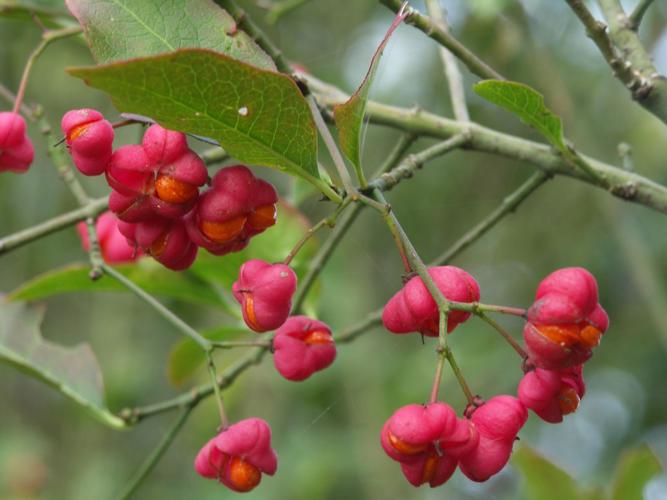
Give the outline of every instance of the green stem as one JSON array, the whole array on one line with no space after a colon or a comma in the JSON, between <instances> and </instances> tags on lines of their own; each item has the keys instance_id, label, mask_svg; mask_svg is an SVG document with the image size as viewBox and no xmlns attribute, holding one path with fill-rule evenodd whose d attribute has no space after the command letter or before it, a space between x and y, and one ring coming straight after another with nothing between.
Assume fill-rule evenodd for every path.
<instances>
[{"instance_id":1,"label":"green stem","mask_svg":"<svg viewBox=\"0 0 667 500\"><path fill-rule=\"evenodd\" d=\"M349 343L351 342L361 335L369 331L374 327L382 323L382 310L380 309L371 313L365 318L357 323L345 329L333 338L337 344Z\"/></svg>"},{"instance_id":2,"label":"green stem","mask_svg":"<svg viewBox=\"0 0 667 500\"><path fill-rule=\"evenodd\" d=\"M482 78L503 80L504 78L497 72L480 59L447 31L444 30L428 17L421 14L414 9L409 7L407 11L408 13L405 22L414 26L420 30L453 53L472 73L477 75ZM400 10L403 3L403 0L380 0L380 2L396 13Z\"/></svg>"},{"instance_id":3,"label":"green stem","mask_svg":"<svg viewBox=\"0 0 667 500\"><path fill-rule=\"evenodd\" d=\"M644 15L653 2L653 0L640 0L639 2L631 14L630 13L629 20L632 28L636 31L638 30Z\"/></svg>"},{"instance_id":4,"label":"green stem","mask_svg":"<svg viewBox=\"0 0 667 500\"><path fill-rule=\"evenodd\" d=\"M327 149L328 150L345 189L349 195L356 193L356 190L352 183L352 180L350 176L341 153L322 116L319 108L313 96L311 95L307 97L307 102L319 133L323 140Z\"/></svg>"},{"instance_id":5,"label":"green stem","mask_svg":"<svg viewBox=\"0 0 667 500\"><path fill-rule=\"evenodd\" d=\"M132 408L127 408L120 412L120 417L129 425L135 425L146 418L167 412L190 405L196 405L200 401L215 393L214 384L205 384L194 388L176 397L153 404L142 407ZM222 372L217 385L221 390L228 387L244 372L251 367L259 363L268 351L267 347L260 347L240 358L231 366Z\"/></svg>"},{"instance_id":6,"label":"green stem","mask_svg":"<svg viewBox=\"0 0 667 500\"><path fill-rule=\"evenodd\" d=\"M241 340L237 341L211 341L213 348L218 349L227 349L239 347L259 347L270 348L273 342L269 341L262 341L258 340L252 341L246 341Z\"/></svg>"},{"instance_id":7,"label":"green stem","mask_svg":"<svg viewBox=\"0 0 667 500\"><path fill-rule=\"evenodd\" d=\"M437 402L438 398L439 388L440 388L443 369L446 358L445 353L439 350L437 361L435 374L430 396L429 402L433 403Z\"/></svg>"},{"instance_id":8,"label":"green stem","mask_svg":"<svg viewBox=\"0 0 667 500\"><path fill-rule=\"evenodd\" d=\"M483 313L480 313L476 315L490 325L502 336L505 340L519 355L524 360L528 358L528 354L526 352L518 342L498 323L494 320Z\"/></svg>"},{"instance_id":9,"label":"green stem","mask_svg":"<svg viewBox=\"0 0 667 500\"><path fill-rule=\"evenodd\" d=\"M451 349L447 348L444 351L445 356L450 365L459 384L469 404L473 404L474 400L474 396L468 385L466 380L457 364L452 352Z\"/></svg>"},{"instance_id":10,"label":"green stem","mask_svg":"<svg viewBox=\"0 0 667 500\"><path fill-rule=\"evenodd\" d=\"M224 430L229 427L229 420L226 413L220 387L220 383L217 376L215 364L212 355L211 351L206 351L208 369L211 381L211 383L215 396L218 408L220 418L221 426L220 430Z\"/></svg>"},{"instance_id":11,"label":"green stem","mask_svg":"<svg viewBox=\"0 0 667 500\"><path fill-rule=\"evenodd\" d=\"M449 50L444 47L440 47L439 53L445 70L445 74L448 84L451 102L454 115L457 120L465 122L470 121L469 113L467 107L463 79L456 60L454 56ZM426 5L427 11L432 20L439 28L445 32L449 32L449 28L445 19L445 14L440 4L439 0L426 0Z\"/></svg>"},{"instance_id":12,"label":"green stem","mask_svg":"<svg viewBox=\"0 0 667 500\"><path fill-rule=\"evenodd\" d=\"M453 135L468 132L471 140L466 144L466 149L485 152L525 162L551 175L565 175L605 189L615 196L627 201L639 203L667 214L667 188L651 180L639 175L583 155L581 157L608 182L608 186L601 186L595 179L576 168L552 148L545 145L493 130L472 122L462 123L415 108L411 109L397 107L368 101L367 106L367 116L372 123L381 124L419 135L433 137L448 138ZM300 75L307 80L310 88L318 94L318 100L329 108L341 102L345 102L349 96L333 86L324 83L309 75Z\"/></svg>"},{"instance_id":13,"label":"green stem","mask_svg":"<svg viewBox=\"0 0 667 500\"><path fill-rule=\"evenodd\" d=\"M294 314L300 313L308 293L327 262L340 242L360 213L364 205L359 203L353 206L347 215L338 222L313 259L310 260L308 270L304 278L300 281L298 289L293 300L293 308Z\"/></svg>"},{"instance_id":14,"label":"green stem","mask_svg":"<svg viewBox=\"0 0 667 500\"><path fill-rule=\"evenodd\" d=\"M278 70L291 76L292 69L281 52L252 20L245 11L240 8L234 0L214 0L214 2L224 8L234 19L240 28L248 34L271 58L275 63Z\"/></svg>"},{"instance_id":15,"label":"green stem","mask_svg":"<svg viewBox=\"0 0 667 500\"><path fill-rule=\"evenodd\" d=\"M381 175L370 183L368 189L379 189L384 192L390 190L402 180L412 177L417 170L422 168L425 163L435 158L443 155L465 145L469 139L465 133L461 133L453 136L418 153L410 155L397 166L390 171Z\"/></svg>"},{"instance_id":16,"label":"green stem","mask_svg":"<svg viewBox=\"0 0 667 500\"><path fill-rule=\"evenodd\" d=\"M190 405L185 407L172 426L168 430L158 445L145 460L137 471L121 494L117 498L120 500L127 500L137 489L155 467L167 450L187 420L194 406Z\"/></svg>"},{"instance_id":17,"label":"green stem","mask_svg":"<svg viewBox=\"0 0 667 500\"><path fill-rule=\"evenodd\" d=\"M372 177L375 179L395 168L405 153L418 137L413 134L408 133L402 135L394 148L389 154L383 163L373 175Z\"/></svg>"},{"instance_id":18,"label":"green stem","mask_svg":"<svg viewBox=\"0 0 667 500\"><path fill-rule=\"evenodd\" d=\"M283 261L283 264L289 265L293 259L307 242L311 239L318 230L325 226L334 227L337 220L340 215L344 210L353 200L348 196L337 208L332 214L322 219L317 223L309 228L304 235L292 249Z\"/></svg>"},{"instance_id":19,"label":"green stem","mask_svg":"<svg viewBox=\"0 0 667 500\"><path fill-rule=\"evenodd\" d=\"M0 255L23 246L24 245L73 225L89 217L95 217L104 211L108 208L108 201L107 197L103 197L91 201L88 205L60 215L46 221L9 235L0 239Z\"/></svg>"},{"instance_id":20,"label":"green stem","mask_svg":"<svg viewBox=\"0 0 667 500\"><path fill-rule=\"evenodd\" d=\"M107 264L103 264L102 267L105 273L111 276L140 298L149 305L165 319L178 329L181 333L195 341L205 352L209 353L212 349L211 342L205 338L151 295L149 294L125 276Z\"/></svg>"},{"instance_id":21,"label":"green stem","mask_svg":"<svg viewBox=\"0 0 667 500\"><path fill-rule=\"evenodd\" d=\"M433 265L442 265L448 263L470 246L499 222L503 218L516 210L520 204L530 196L533 192L547 181L551 176L543 172L536 172L526 181L513 192L503 199L502 203L486 217L467 232L444 252L433 260Z\"/></svg>"},{"instance_id":22,"label":"green stem","mask_svg":"<svg viewBox=\"0 0 667 500\"><path fill-rule=\"evenodd\" d=\"M22 75L12 111L15 113L19 112L23 101L27 85L33 65L42 53L52 42L81 33L82 31L80 26L44 32L41 40L37 47L32 52L27 61Z\"/></svg>"},{"instance_id":23,"label":"green stem","mask_svg":"<svg viewBox=\"0 0 667 500\"><path fill-rule=\"evenodd\" d=\"M598 0L599 6L609 25L609 31L611 39L622 55L622 62L634 74L634 80L624 81L631 93L633 98L643 107L667 124L667 78L659 73L653 62L651 56L643 45L638 33L622 7L620 0Z\"/></svg>"}]
</instances>

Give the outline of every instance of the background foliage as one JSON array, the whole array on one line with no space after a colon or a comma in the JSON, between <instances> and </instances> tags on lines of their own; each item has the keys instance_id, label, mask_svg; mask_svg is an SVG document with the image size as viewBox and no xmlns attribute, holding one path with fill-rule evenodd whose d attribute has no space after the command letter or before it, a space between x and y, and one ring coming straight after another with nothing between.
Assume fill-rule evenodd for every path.
<instances>
[{"instance_id":1,"label":"background foliage","mask_svg":"<svg viewBox=\"0 0 667 500\"><path fill-rule=\"evenodd\" d=\"M667 314L665 304L667 234L663 214L611 198L604 192L566 178L555 178L455 262L478 278L484 302L528 306L537 282L555 267L583 265L595 274L613 324L586 370L589 391L578 412L556 427L531 419L520 438L576 478L578 489L611 488L612 474L623 451L647 442L662 461L667 461L667 404L663 382L667 377ZM522 453L507 470L483 485L472 484L459 474L440 490L412 489L379 448L379 428L396 407L428 397L434 359L431 347L422 346L417 336L398 337L377 329L341 348L335 365L305 383L293 384L279 377L269 361L245 374L225 395L231 418L259 415L271 422L280 459L279 473L245 498L305 499L322 498L528 498L537 486L524 483L519 470L531 465L545 475L538 459ZM445 2L455 34L502 73L539 89L579 150L618 165L617 146L622 140L632 146L637 171L664 184L667 180L664 158L664 125L630 101L565 4L554 0ZM175 415L153 418L124 433L103 427L69 401L4 364L0 366L0 497L12 499L107 498L117 492L157 441ZM165 322L128 294L106 292L62 295L43 299L48 306L43 332L46 339L68 345L90 341L102 367L111 410L157 401L176 393L166 373L171 350L179 339ZM531 173L530 166L477 153L455 152L435 162L387 195L425 260L437 255ZM374 50L393 15L373 0L340 0L334 9L327 0L311 0L266 30L289 58L350 93L360 84ZM381 220L369 211L362 214L322 275L318 310L322 319L340 330L383 304L400 285L401 262ZM385 52L371 95L380 101L452 114L435 45L412 27L400 26ZM201 404L159 466L143 486L137 498L226 498L234 495L214 483L197 478L192 468L192 458L217 425L213 400ZM0 234L4 235L75 207L45 156L44 146L35 127L30 131L39 150L37 159L28 175L0 178ZM63 67L93 64L87 48L73 40L62 42L38 62L27 96L43 105L54 124L66 110L86 106L117 116L107 97L66 74ZM520 371L515 354L481 321L469 321L450 338L460 364L474 391L486 396L515 390ZM0 290L5 294L43 271L86 259L74 230L59 233L1 257ZM39 40L39 30L10 19L0 19L0 74L4 83L15 89L26 57ZM667 5L655 2L641 31L661 70L667 72ZM500 130L540 140L516 119L468 92L473 120ZM223 307L171 299L169 305L190 322L203 329L231 321ZM368 165L379 164L397 140L398 132L380 127L367 129L363 156ZM267 168L255 171L275 183L286 198L299 195L290 178ZM667 475L652 480L643 492L651 500L667 498ZM459 409L465 401L447 371L442 395ZM318 220L327 210L312 196L299 206L311 220ZM137 129L123 129L116 144L139 140ZM103 182L84 179L93 194L105 195ZM266 13L247 0L243 6L260 21ZM522 325L517 319L500 318L518 336ZM239 353L217 354L221 369Z\"/></svg>"}]
</instances>

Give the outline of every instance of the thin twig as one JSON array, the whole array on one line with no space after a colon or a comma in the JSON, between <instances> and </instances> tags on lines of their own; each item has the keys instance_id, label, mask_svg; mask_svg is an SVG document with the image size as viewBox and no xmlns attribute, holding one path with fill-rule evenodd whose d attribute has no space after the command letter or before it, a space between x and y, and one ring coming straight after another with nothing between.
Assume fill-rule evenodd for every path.
<instances>
[{"instance_id":1,"label":"thin twig","mask_svg":"<svg viewBox=\"0 0 667 500\"><path fill-rule=\"evenodd\" d=\"M476 241L499 222L503 218L507 215L515 211L519 205L551 177L543 172L536 172L526 181L513 192L503 199L502 203L486 217L467 232L461 237L444 252L433 260L432 265L442 265L448 263Z\"/></svg>"},{"instance_id":2,"label":"thin twig","mask_svg":"<svg viewBox=\"0 0 667 500\"><path fill-rule=\"evenodd\" d=\"M444 68L449 90L451 103L455 118L460 121L465 122L470 121L469 113L467 107L463 79L455 57L447 48L440 46L439 52ZM449 32L449 27L446 22L445 15L441 6L439 0L426 0L426 5L427 11L433 22L441 29L446 32Z\"/></svg>"},{"instance_id":3,"label":"thin twig","mask_svg":"<svg viewBox=\"0 0 667 500\"><path fill-rule=\"evenodd\" d=\"M465 132L454 136L442 142L425 149L418 153L410 155L405 159L396 167L389 172L383 174L369 184L369 191L376 188L382 191L386 191L390 190L403 179L409 178L427 162L433 159L465 145L469 139Z\"/></svg>"},{"instance_id":4,"label":"thin twig","mask_svg":"<svg viewBox=\"0 0 667 500\"><path fill-rule=\"evenodd\" d=\"M118 497L118 500L125 500L131 497L131 496L155 467L167 450L187 420L194 406L194 405L184 406L184 408L173 424L167 431L157 446L145 460L131 479L129 483Z\"/></svg>"},{"instance_id":5,"label":"thin twig","mask_svg":"<svg viewBox=\"0 0 667 500\"><path fill-rule=\"evenodd\" d=\"M518 342L497 322L483 313L482 313L477 316L493 327L504 339L519 355L524 360L528 358L528 354L526 352Z\"/></svg>"},{"instance_id":6,"label":"thin twig","mask_svg":"<svg viewBox=\"0 0 667 500\"><path fill-rule=\"evenodd\" d=\"M104 211L108 208L108 197L103 197L97 199L91 200L89 204L85 206L57 216L46 221L9 235L0 239L0 255L23 246L24 245L73 225L89 217L95 217Z\"/></svg>"},{"instance_id":7,"label":"thin twig","mask_svg":"<svg viewBox=\"0 0 667 500\"><path fill-rule=\"evenodd\" d=\"M224 430L229 427L229 420L226 413L218 379L215 364L210 350L206 351L207 365L216 401L219 413L221 425L220 430Z\"/></svg>"},{"instance_id":8,"label":"thin twig","mask_svg":"<svg viewBox=\"0 0 667 500\"><path fill-rule=\"evenodd\" d=\"M629 21L632 28L636 31L638 30L643 18L649 7L650 7L654 0L640 0L639 2L629 17Z\"/></svg>"},{"instance_id":9,"label":"thin twig","mask_svg":"<svg viewBox=\"0 0 667 500\"><path fill-rule=\"evenodd\" d=\"M30 74L33 66L36 61L42 53L51 43L61 39L82 33L82 30L79 26L47 31L42 34L42 40L30 55L26 63L21 79L15 100L13 110L14 114L18 112L22 104Z\"/></svg>"},{"instance_id":10,"label":"thin twig","mask_svg":"<svg viewBox=\"0 0 667 500\"><path fill-rule=\"evenodd\" d=\"M180 332L194 341L206 352L210 352L212 348L211 342L204 337L160 302L132 281L109 265L103 264L103 271L119 282L149 305L164 318L179 330Z\"/></svg>"},{"instance_id":11,"label":"thin twig","mask_svg":"<svg viewBox=\"0 0 667 500\"><path fill-rule=\"evenodd\" d=\"M448 49L474 74L478 75L482 78L504 80L503 76L497 72L478 57L448 32L444 30L428 17L423 15L409 6L407 10L408 13L405 22L414 26L419 29L431 38ZM395 12L399 12L403 4L403 0L380 0L380 2Z\"/></svg>"},{"instance_id":12,"label":"thin twig","mask_svg":"<svg viewBox=\"0 0 667 500\"><path fill-rule=\"evenodd\" d=\"M332 214L322 219L317 223L309 228L304 235L295 245L283 261L283 264L289 265L293 259L303 247L314 235L318 231L325 226L331 227L335 227L335 224L339 216L352 201L351 197L347 197L337 208Z\"/></svg>"}]
</instances>

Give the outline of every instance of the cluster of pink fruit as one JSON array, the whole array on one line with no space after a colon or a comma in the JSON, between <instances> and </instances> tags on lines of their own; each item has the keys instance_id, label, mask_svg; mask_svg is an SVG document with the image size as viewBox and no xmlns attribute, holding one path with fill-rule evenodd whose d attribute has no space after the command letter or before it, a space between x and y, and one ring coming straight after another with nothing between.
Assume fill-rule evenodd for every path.
<instances>
[{"instance_id":1,"label":"cluster of pink fruit","mask_svg":"<svg viewBox=\"0 0 667 500\"><path fill-rule=\"evenodd\" d=\"M522 363L526 373L518 385L518 397L507 395L495 396L485 402L478 398L458 417L452 407L440 400L400 407L387 421L381 431L381 445L389 457L399 462L406 478L414 486L425 484L435 487L445 483L458 467L472 481L485 481L501 470L509 460L516 437L528 418L528 408L549 423L562 422L563 416L576 410L585 390L581 364L589 358L608 326L608 317L598 302L597 284L593 276L583 268L565 268L552 273L539 284L534 304L528 309L524 338L530 358ZM330 329L322 323L302 316L289 317L291 297L296 287L296 278L288 266L253 260L243 265L233 291L242 308L245 321L251 329L261 333L278 327L273 342L275 365L281 374L291 380L301 380L330 365L336 355ZM253 418L244 420L223 430L202 448L195 462L195 469L202 476L218 480L234 491L249 491L259 484L262 474L274 474L277 465L275 453L270 444L270 428L264 420ZM430 336L438 335L439 315L437 306L420 277L414 277L384 306L383 319L386 328L393 333L417 332ZM430 276L446 298L453 302L476 302L480 299L479 286L467 272L452 266L429 268ZM447 330L451 332L470 317L470 313L455 310L448 318Z\"/></svg>"},{"instance_id":2,"label":"cluster of pink fruit","mask_svg":"<svg viewBox=\"0 0 667 500\"><path fill-rule=\"evenodd\" d=\"M507 395L496 396L486 401L476 401L465 409L463 418L458 418L452 408L444 402L434 401L424 405L412 404L398 409L385 424L381 433L381 443L387 455L400 463L405 476L412 485L428 484L432 487L439 486L448 480L458 466L467 477L474 481L484 481L500 471L509 460L517 434L527 420L529 408L548 423L560 423L565 415L575 411L585 391L582 369L608 327L608 317L598 301L597 282L589 272L581 268L563 268L549 275L538 286L535 301L527 311L524 340L529 357L523 364L525 373L518 386L518 397ZM383 312L383 321L386 328L393 333L419 332L430 336L437 336L439 315L437 306L420 277L413 277L388 303ZM463 270L450 266L429 269L430 276L446 298L454 302L475 302L479 300L479 288L475 280ZM469 317L469 313L454 311L448 318L447 332L450 332Z\"/></svg>"},{"instance_id":3,"label":"cluster of pink fruit","mask_svg":"<svg viewBox=\"0 0 667 500\"><path fill-rule=\"evenodd\" d=\"M210 181L203 160L188 148L185 135L152 124L145 133L141 145L127 145L113 151L114 130L97 110L83 109L67 112L61 123L75 166L85 175L104 175L112 191L108 202L111 210L98 218L96 230L104 258L109 262L131 261L147 253L170 269L179 270L190 267L200 246L217 256L244 249L250 238L275 224L277 195L272 185L256 177L244 165L222 168ZM582 369L608 327L608 317L599 303L596 279L583 268L565 268L552 273L539 284L534 302L527 312L523 335L528 358L522 363L525 373L518 386L518 397L503 394L485 401L475 398L459 418L452 407L440 401L402 406L387 420L381 431L381 445L389 457L399 462L406 479L413 485L439 486L449 479L457 467L473 481L486 481L508 463L516 436L528 418L528 408L548 423L556 423L577 409L585 390ZM298 277L288 265L249 260L242 265L232 289L248 328L258 333L275 331L271 342L276 370L288 380L301 381L333 364L337 352L330 327L306 316L290 316ZM215 479L236 492L250 491L260 483L262 474L274 475L278 460L271 446L271 431L264 419L248 418L223 429L202 448L195 461L195 471L207 478ZM381 319L388 331L398 334L417 332L430 337L439 336L439 308L421 278L413 277L387 302ZM25 122L17 113L0 113L0 170L25 171L33 160L33 148L25 133ZM472 303L480 300L480 288L472 276L453 265L429 268L430 278L449 302ZM447 316L446 332L450 333L472 313L453 309ZM85 247L89 245L85 225L78 227ZM207 181L212 187L200 193Z\"/></svg>"},{"instance_id":4,"label":"cluster of pink fruit","mask_svg":"<svg viewBox=\"0 0 667 500\"><path fill-rule=\"evenodd\" d=\"M218 256L243 249L252 237L275 224L277 195L272 185L255 177L247 167L240 165L221 169L213 178L209 189L200 195L200 190L209 180L207 169L201 158L188 147L185 134L165 129L155 123L147 129L140 145L125 145L113 151L114 130L111 124L97 111L90 109L71 110L64 115L61 124L74 164L82 174L92 176L104 174L112 190L109 199L109 209L118 217L117 228L127 239L130 246L152 257L170 269L177 270L186 269L194 262L199 246ZM128 261L127 249L114 236L113 240L104 239L101 243L105 255L112 261ZM99 219L98 233L113 234L113 218Z\"/></svg>"},{"instance_id":5,"label":"cluster of pink fruit","mask_svg":"<svg viewBox=\"0 0 667 500\"><path fill-rule=\"evenodd\" d=\"M248 327L258 333L275 330L272 346L275 367L282 376L291 381L301 381L332 364L336 356L336 349L330 328L324 323L302 315L290 316L292 298L297 286L297 278L293 270L285 264L271 264L254 258L241 265L238 279L233 285L232 290L235 298L240 303L244 320ZM239 492L250 491L258 485L263 474L273 475L277 467L276 455L270 444L271 431L268 424L262 419L248 418L230 426L211 439L200 451L195 461L195 470L204 477L217 480L232 490Z\"/></svg>"}]
</instances>

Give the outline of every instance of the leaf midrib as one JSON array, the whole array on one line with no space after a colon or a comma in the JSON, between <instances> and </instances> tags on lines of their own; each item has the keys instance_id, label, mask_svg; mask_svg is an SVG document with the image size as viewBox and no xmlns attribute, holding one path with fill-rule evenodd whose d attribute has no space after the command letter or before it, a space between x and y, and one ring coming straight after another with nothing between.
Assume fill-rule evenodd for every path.
<instances>
[{"instance_id":1,"label":"leaf midrib","mask_svg":"<svg viewBox=\"0 0 667 500\"><path fill-rule=\"evenodd\" d=\"M147 24L135 13L117 0L112 0L113 3L117 5L129 14L139 22L148 32L152 34L166 46L169 50L176 50L166 39L162 37Z\"/></svg>"}]
</instances>

